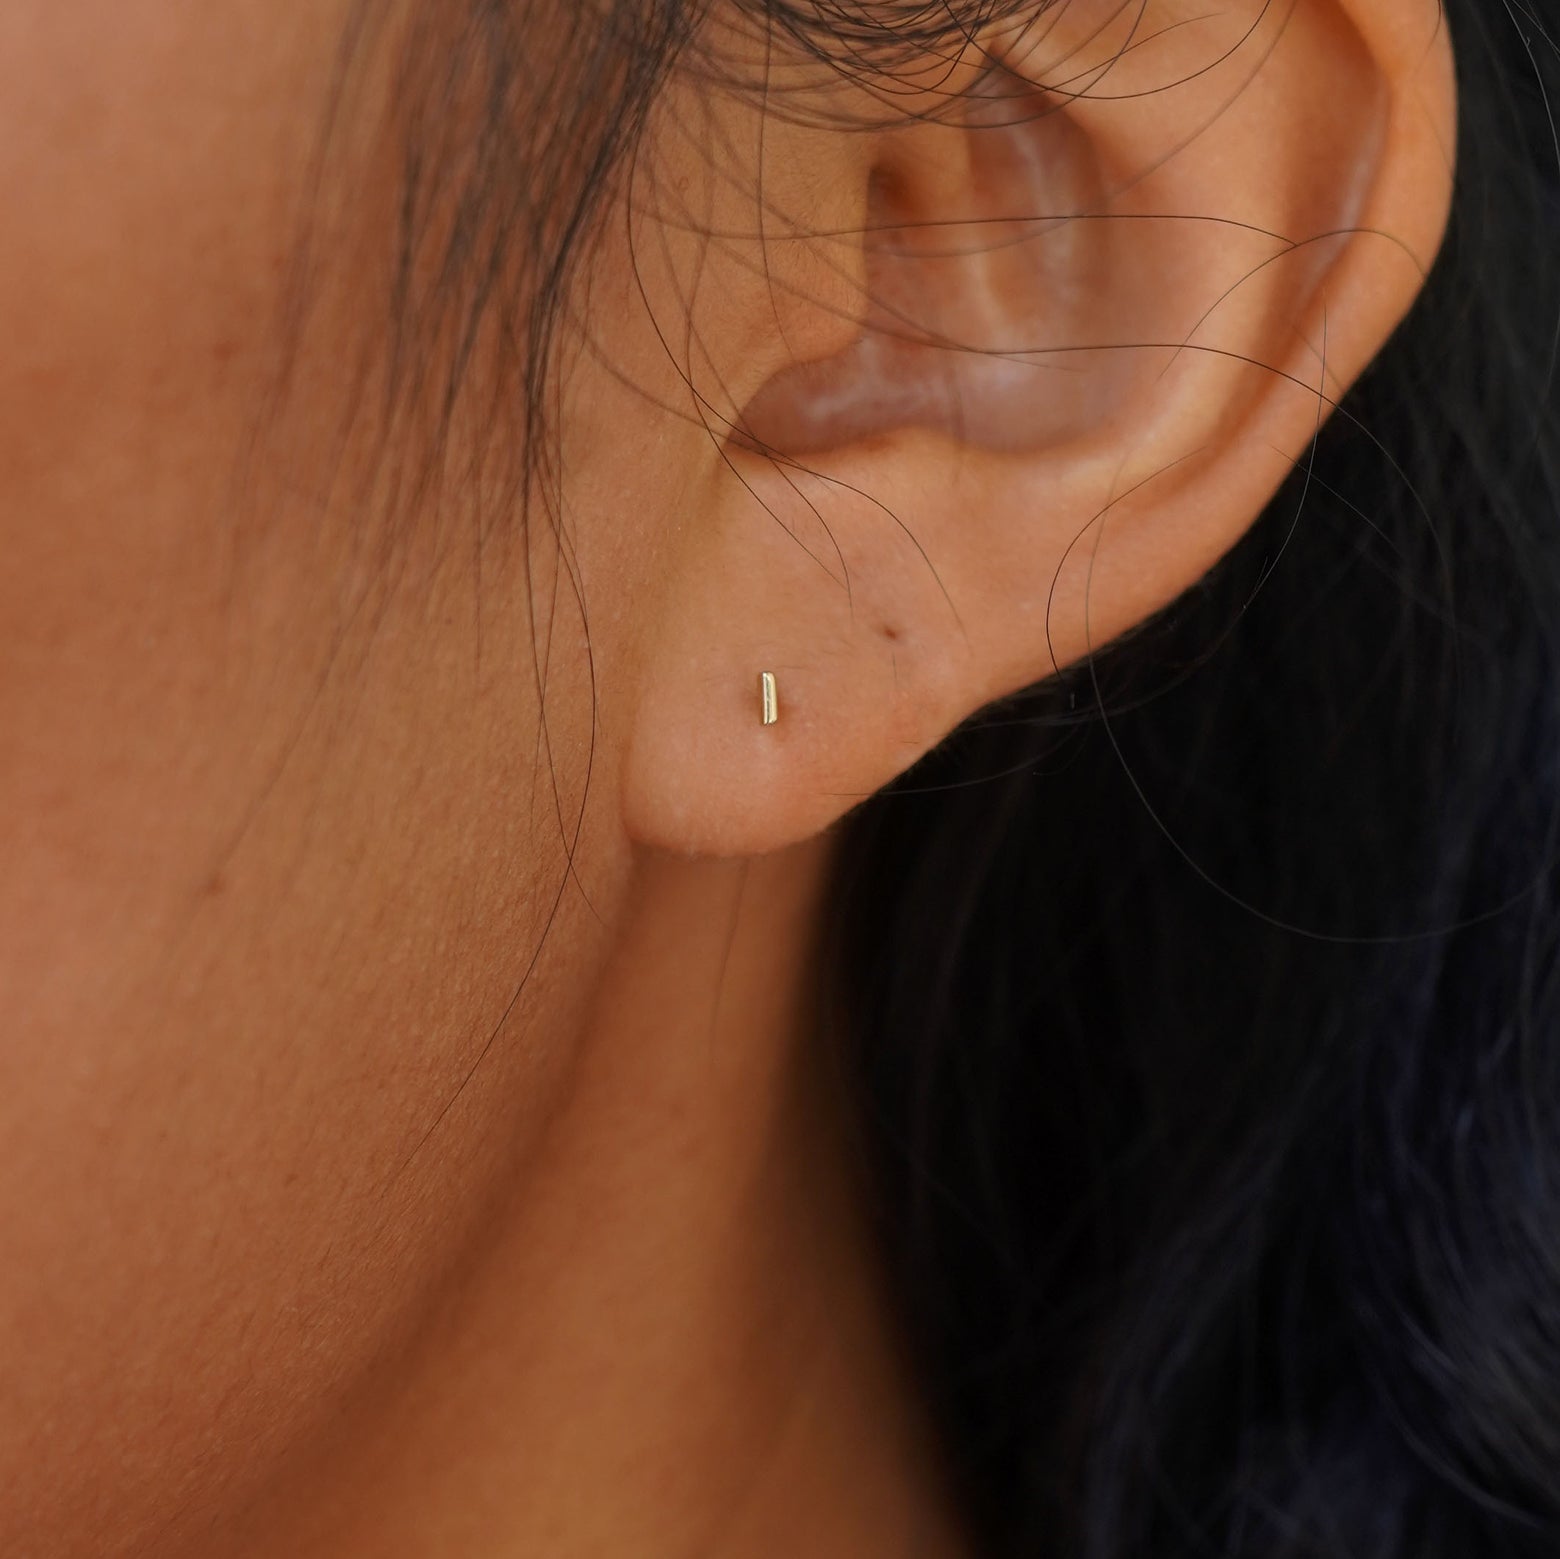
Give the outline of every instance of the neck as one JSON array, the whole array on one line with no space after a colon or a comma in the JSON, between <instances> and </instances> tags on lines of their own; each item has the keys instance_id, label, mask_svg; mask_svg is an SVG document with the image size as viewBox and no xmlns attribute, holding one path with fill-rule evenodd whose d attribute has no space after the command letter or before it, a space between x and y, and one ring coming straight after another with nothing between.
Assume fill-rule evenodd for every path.
<instances>
[{"instance_id":1,"label":"neck","mask_svg":"<svg viewBox=\"0 0 1560 1559\"><path fill-rule=\"evenodd\" d=\"M289 1491L285 1535L266 1510L266 1537L244 1553L347 1559L458 1552L467 1559L618 1554L655 1559L702 1554L949 1558L962 1552L930 1437L894 1342L889 1309L864 1230L839 1097L819 1049L811 979L828 854L822 844L742 865L647 860L639 865L624 921L579 1045L573 1082L482 1251L427 1324L417 1348L367 1410L339 1425L313 1491Z\"/></svg>"}]
</instances>

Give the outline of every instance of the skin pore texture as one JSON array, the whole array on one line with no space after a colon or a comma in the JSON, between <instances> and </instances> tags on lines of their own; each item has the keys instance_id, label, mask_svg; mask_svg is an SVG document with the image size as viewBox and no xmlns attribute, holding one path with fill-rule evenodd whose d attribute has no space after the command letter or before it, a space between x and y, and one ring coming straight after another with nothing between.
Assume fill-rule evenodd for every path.
<instances>
[{"instance_id":1,"label":"skin pore texture","mask_svg":"<svg viewBox=\"0 0 1560 1559\"><path fill-rule=\"evenodd\" d=\"M414 116L408 66L450 41L416 6L392 6L345 51L364 10L341 1L10 0L0 17L0 303L10 342L0 369L0 1028L0 1551L40 1559L95 1556L928 1555L965 1551L868 1239L847 1114L828 1066L819 962L833 824L985 703L1041 678L1175 597L1237 539L1414 298L1445 223L1454 122L1450 45L1431 0L1296 0L1291 6L1073 3L1003 24L978 44L899 64L892 93L797 56L717 7L690 68L668 81L564 301L556 367L556 510L505 483L516 343L483 334L441 439L393 406L394 258ZM409 291L438 274L449 214L434 199ZM526 35L542 61L576 46L544 5ZM758 721L759 670L778 676L780 723ZM480 112L456 87L444 140Z\"/></svg>"}]
</instances>

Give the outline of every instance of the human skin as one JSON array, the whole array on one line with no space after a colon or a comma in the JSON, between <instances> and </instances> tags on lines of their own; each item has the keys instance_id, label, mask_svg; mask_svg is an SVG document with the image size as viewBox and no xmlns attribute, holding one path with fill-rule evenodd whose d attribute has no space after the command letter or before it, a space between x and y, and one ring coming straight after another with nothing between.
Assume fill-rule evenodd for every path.
<instances>
[{"instance_id":1,"label":"human skin","mask_svg":"<svg viewBox=\"0 0 1560 1559\"><path fill-rule=\"evenodd\" d=\"M688 1313L636 1322L620 1285L641 1267L645 1289L677 1243L667 1218L647 1219L635 1183L689 1222L686 1178L660 1166L669 1141L692 1169L714 1156L690 1124L655 1132L642 1151L616 1076L619 1134L557 1126L563 1087L590 1064L585 1015L628 903L627 841L606 819L615 791L610 743L600 743L590 799L603 815L579 823L592 714L580 621L561 606L552 625L546 776L538 780L537 650L515 549L476 586L468 547L444 548L425 512L412 515L401 557L358 539L360 487L328 483L329 429L353 409L336 369L387 323L328 272L318 279L285 410L265 424L315 151L347 10L341 5L40 4L0 18L1 197L14 214L0 248L0 302L10 339L0 380L0 515L8 562L0 578L0 817L0 1010L0 1546L14 1555L481 1551L567 1479L563 1445L611 1479L615 1500L570 1522L585 1550L631 1521L699 1534L707 1505L736 1507L755 1409L780 1410L815 1369L817 1284L748 1314L754 1267L808 1232L789 1171L771 1172L775 1066L762 1050L744 1087L722 1083L717 1221L756 1231L683 1285ZM588 451L603 476L672 494L708 436L683 419L670 439L624 389L640 431ZM639 1444L656 1401L687 1413L702 1487L658 1512L654 1477L611 1466L615 1446ZM535 1316L468 1377L462 1355L520 1300L494 1291L501 1271ZM386 183L313 241L372 253ZM488 1393L514 1373L509 1344L529 1363L513 1433L496 1428ZM650 1072L670 1111L709 1108L710 1080ZM723 1405L718 1369L738 1342L765 1364ZM642 1334L697 1317L693 1366ZM622 587L606 547L588 559L598 603ZM620 1349L648 1361L630 1380L592 1384ZM591 637L599 665L623 663L605 610ZM557 549L536 545L530 589L546 598ZM611 1347L591 1364L566 1341L578 1328ZM430 1437L455 1467L442 1509ZM471 1495L502 1452L523 1466ZM756 1337L795 1303L814 1320ZM375 150L367 139L336 154L356 173ZM604 1183L587 1206L578 1182L593 1162ZM683 946L679 980L711 972ZM457 1340L436 1325L453 1308L464 1317ZM640 1056L677 1054L636 1034ZM565 1403L589 1433L568 1436Z\"/></svg>"},{"instance_id":2,"label":"human skin","mask_svg":"<svg viewBox=\"0 0 1560 1559\"><path fill-rule=\"evenodd\" d=\"M456 410L445 481L406 483L419 422L386 455L373 418L401 165L384 140L405 11L393 11L353 84L322 183L314 177L349 5L11 0L0 17L0 288L0 537L0 1549L30 1556L779 1552L952 1554L960 1543L860 1218L839 1103L814 1045L816 940L835 819L985 701L1050 669L1009 580L1083 599L1067 547L1119 453L1059 416L1036 459L868 429L836 469L910 515L974 630L955 642L919 549L847 499L830 518L862 592L846 599L751 502L755 491L806 540L809 510L761 458L723 442L718 418L787 394L789 365L832 363L860 334L871 256L804 233L860 233L884 158L911 204L960 179L961 132L845 133L820 120L764 125L766 231L753 215L760 106L742 95L667 93L633 255L609 223L590 266L592 338L564 330L560 440L569 504L566 537L458 477L491 438L480 395ZM1405 247L1427 258L1445 211L1432 150L1449 142L1450 86L1416 4L1396 6L1413 70L1373 39L1358 46L1360 111L1328 136L1290 121L1353 12L1317 1L1265 60L1276 90L1240 99L1272 138L1345 160L1375 123L1374 69L1406 103L1379 188ZM1316 391L1301 386L1245 425L1214 417L1221 451L1162 499L1158 540L1140 552L1130 503L1091 596L1092 632L1107 637L1185 585L1240 532L1316 424ZM1414 294L1414 267L1366 250L1336 258L1338 296L1369 299L1332 328L1340 385L1359 369ZM1232 321L1276 361L1317 285L1309 273ZM1054 524L991 531L966 557L955 539L969 513L1005 524L1014 474L1056 495ZM1092 299L1119 328L1174 339L1209 300L1167 288L1168 323ZM1318 175L1274 215L1268 226L1326 230L1335 181ZM1223 151L1180 162L1193 205L1249 176ZM1135 410L1162 362L1100 378L1104 411ZM779 667L782 723L768 734L756 719L756 674ZM818 73L817 104L859 122L873 105ZM1225 370L1183 393L1204 410L1237 393ZM1193 275L1192 250L1149 254L1156 276ZM667 352L667 322L692 315L697 350ZM1274 200L1271 156L1250 172L1251 205ZM1077 611L1058 617L1064 660L1084 643ZM1168 97L1166 135L1208 105ZM504 386L501 357L478 357L475 383Z\"/></svg>"}]
</instances>

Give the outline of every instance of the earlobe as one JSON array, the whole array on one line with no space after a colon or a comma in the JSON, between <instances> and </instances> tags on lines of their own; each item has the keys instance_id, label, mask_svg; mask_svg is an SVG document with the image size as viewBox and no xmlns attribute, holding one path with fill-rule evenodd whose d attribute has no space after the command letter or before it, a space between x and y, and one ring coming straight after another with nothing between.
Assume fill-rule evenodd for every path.
<instances>
[{"instance_id":1,"label":"earlobe","mask_svg":"<svg viewBox=\"0 0 1560 1559\"><path fill-rule=\"evenodd\" d=\"M1103 645L1193 583L1246 529L1417 294L1446 220L1454 114L1449 50L1434 0L1305 0L1282 11L1255 1L1213 15L1170 4L1123 8L1076 0L1047 10L1048 25L996 42L996 58L945 112L881 134L864 163L858 138L843 137L868 211L855 268L868 292L854 338L826 355L785 365L752 390L656 628L625 773L625 820L643 842L696 853L755 854L812 835L892 778L976 709ZM752 680L766 666L781 675L787 713L771 727L753 717Z\"/></svg>"}]
</instances>

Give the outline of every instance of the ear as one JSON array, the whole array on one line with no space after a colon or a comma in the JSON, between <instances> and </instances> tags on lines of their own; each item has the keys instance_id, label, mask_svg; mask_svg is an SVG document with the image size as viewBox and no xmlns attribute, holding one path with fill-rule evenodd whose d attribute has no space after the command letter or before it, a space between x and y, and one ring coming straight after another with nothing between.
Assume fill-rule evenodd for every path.
<instances>
[{"instance_id":1,"label":"ear","mask_svg":"<svg viewBox=\"0 0 1560 1559\"><path fill-rule=\"evenodd\" d=\"M965 52L939 106L893 126L806 139L815 185L850 191L865 218L850 235L816 234L825 265L862 288L852 316L821 353L788 352L739 405L707 506L694 516L649 637L624 774L624 817L636 840L688 853L763 853L813 835L909 765L983 704L1037 681L1116 636L1194 583L1248 527L1414 299L1441 239L1449 204L1455 107L1450 49L1435 0L1243 0L1210 10L1192 0L1067 0ZM779 718L761 722L760 673L775 675Z\"/></svg>"}]
</instances>

